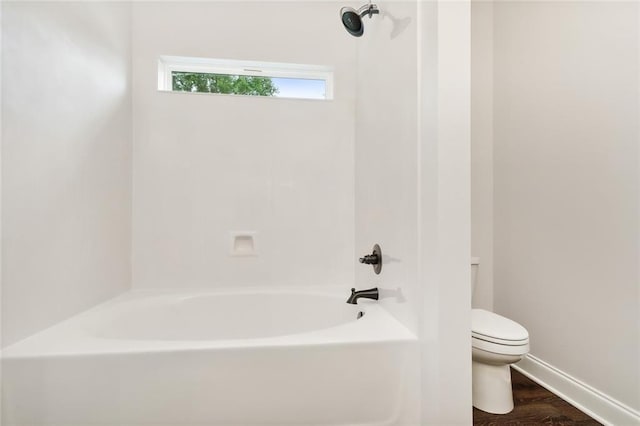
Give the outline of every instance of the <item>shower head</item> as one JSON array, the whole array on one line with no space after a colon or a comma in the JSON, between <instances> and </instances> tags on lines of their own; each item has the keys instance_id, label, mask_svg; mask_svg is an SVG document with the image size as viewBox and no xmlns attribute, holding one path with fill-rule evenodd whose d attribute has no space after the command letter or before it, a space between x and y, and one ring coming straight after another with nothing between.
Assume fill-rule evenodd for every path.
<instances>
[{"instance_id":1,"label":"shower head","mask_svg":"<svg viewBox=\"0 0 640 426\"><path fill-rule=\"evenodd\" d=\"M373 14L378 14L379 10L375 4L370 3L361 7L357 10L351 7L343 7L340 12L342 23L349 34L358 37L362 36L364 31L364 25L361 19L368 15L370 19Z\"/></svg>"}]
</instances>

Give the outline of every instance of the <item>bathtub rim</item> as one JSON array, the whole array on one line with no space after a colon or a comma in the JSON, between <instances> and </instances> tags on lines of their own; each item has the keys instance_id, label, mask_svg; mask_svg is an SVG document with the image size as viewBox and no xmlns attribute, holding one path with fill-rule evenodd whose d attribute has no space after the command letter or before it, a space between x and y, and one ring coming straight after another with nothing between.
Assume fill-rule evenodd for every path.
<instances>
[{"instance_id":1,"label":"bathtub rim","mask_svg":"<svg viewBox=\"0 0 640 426\"><path fill-rule=\"evenodd\" d=\"M347 286L313 286L303 287L283 286L271 287L223 287L215 289L132 289L30 336L3 349L2 360L12 360L47 357L58 358L84 356L107 356L174 352L270 348L304 347L385 343L408 343L418 341L417 336L408 329L380 305L372 301L363 301L358 306L365 314L362 318L327 328L286 335L245 339L203 340L146 340L97 337L87 333L86 324L120 303L151 297L194 297L207 295L244 294L269 293L316 295L341 299Z\"/></svg>"}]
</instances>

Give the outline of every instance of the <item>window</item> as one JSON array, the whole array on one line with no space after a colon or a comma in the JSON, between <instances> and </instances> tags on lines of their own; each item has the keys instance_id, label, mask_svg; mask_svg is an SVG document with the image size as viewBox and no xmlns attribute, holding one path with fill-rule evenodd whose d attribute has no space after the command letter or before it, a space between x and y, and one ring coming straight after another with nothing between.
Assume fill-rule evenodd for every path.
<instances>
[{"instance_id":1,"label":"window","mask_svg":"<svg viewBox=\"0 0 640 426\"><path fill-rule=\"evenodd\" d=\"M166 56L161 56L159 61L158 76L158 89L164 91L206 93L310 99L333 99L333 69L325 66L228 60Z\"/></svg>"}]
</instances>

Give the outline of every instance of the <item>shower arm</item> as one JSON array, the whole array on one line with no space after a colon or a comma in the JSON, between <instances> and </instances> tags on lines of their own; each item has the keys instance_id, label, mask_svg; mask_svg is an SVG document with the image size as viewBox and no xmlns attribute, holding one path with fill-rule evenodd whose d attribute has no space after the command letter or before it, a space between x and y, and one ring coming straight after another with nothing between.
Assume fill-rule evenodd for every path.
<instances>
[{"instance_id":1,"label":"shower arm","mask_svg":"<svg viewBox=\"0 0 640 426\"><path fill-rule=\"evenodd\" d=\"M370 2L370 3L361 7L357 10L358 15L362 18L366 16L367 14L371 19L373 14L379 14L380 12L376 5L375 5Z\"/></svg>"}]
</instances>

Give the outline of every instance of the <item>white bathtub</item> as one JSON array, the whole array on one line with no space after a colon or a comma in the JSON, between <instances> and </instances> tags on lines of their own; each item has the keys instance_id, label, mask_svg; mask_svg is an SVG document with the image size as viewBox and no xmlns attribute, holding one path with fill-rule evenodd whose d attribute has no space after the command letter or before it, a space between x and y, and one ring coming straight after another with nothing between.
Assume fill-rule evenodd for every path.
<instances>
[{"instance_id":1,"label":"white bathtub","mask_svg":"<svg viewBox=\"0 0 640 426\"><path fill-rule=\"evenodd\" d=\"M337 293L317 289L295 290L288 289L179 292L140 291L128 293L6 348L3 352L3 425L57 425L61 426L116 425L380 425L403 424L407 422L407 396L414 393L418 374L416 370L417 338L377 304L361 300L359 305L346 305L347 290L342 287ZM365 316L356 319L361 310Z\"/></svg>"}]
</instances>

